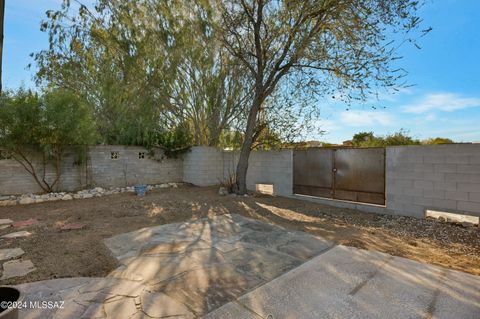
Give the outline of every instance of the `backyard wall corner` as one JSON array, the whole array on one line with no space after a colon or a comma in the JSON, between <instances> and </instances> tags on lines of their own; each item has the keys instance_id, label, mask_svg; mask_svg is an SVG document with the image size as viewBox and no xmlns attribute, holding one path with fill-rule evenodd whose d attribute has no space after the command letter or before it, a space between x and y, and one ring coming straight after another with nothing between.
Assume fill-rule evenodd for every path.
<instances>
[{"instance_id":1,"label":"backyard wall corner","mask_svg":"<svg viewBox=\"0 0 480 319\"><path fill-rule=\"evenodd\" d=\"M386 194L387 208L392 214L413 216L419 218L424 218L426 210L457 213L469 215L480 216L480 144L447 144L449 145L413 146L388 147L386 155Z\"/></svg>"}]
</instances>

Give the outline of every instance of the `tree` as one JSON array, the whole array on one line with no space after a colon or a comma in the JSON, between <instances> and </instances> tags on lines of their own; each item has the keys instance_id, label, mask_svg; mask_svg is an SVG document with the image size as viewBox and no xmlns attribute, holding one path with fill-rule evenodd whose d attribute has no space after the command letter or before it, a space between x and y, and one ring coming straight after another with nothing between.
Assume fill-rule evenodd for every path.
<instances>
[{"instance_id":1,"label":"tree","mask_svg":"<svg viewBox=\"0 0 480 319\"><path fill-rule=\"evenodd\" d=\"M449 144L453 144L454 142L454 141L448 138L436 137L437 138L432 138L422 141L422 144L431 145Z\"/></svg>"},{"instance_id":2,"label":"tree","mask_svg":"<svg viewBox=\"0 0 480 319\"><path fill-rule=\"evenodd\" d=\"M92 9L76 2L64 1L61 10L48 12L48 18L41 27L49 35L50 48L34 55L39 68L37 75L38 83L51 87L67 88L79 93L95 106L95 111L102 142L150 146L159 142L159 135L164 134L167 139L180 129L190 133L191 143L198 145L218 145L223 131L234 129L242 124L245 111L244 101L250 95L251 86L243 66L234 62L217 37L217 20L213 17L214 11L209 1L192 1L175 0L171 1L139 0L99 0Z\"/></svg>"},{"instance_id":3,"label":"tree","mask_svg":"<svg viewBox=\"0 0 480 319\"><path fill-rule=\"evenodd\" d=\"M292 0L288 1L258 0L219 0L223 43L233 56L248 69L253 83L253 96L249 107L243 142L236 172L238 193L242 194L246 193L246 174L248 167L248 160L254 141L257 122L265 101L288 79L294 83L303 82L306 87L343 92L340 97L347 100L364 98L382 87L395 87L404 73L391 67L391 61L396 59L394 42L387 42L386 35L390 32L410 31L418 26L420 20L416 15L417 1L409 0L394 0L390 1L378 0ZM276 110L281 109L282 105L277 105Z\"/></svg>"},{"instance_id":4,"label":"tree","mask_svg":"<svg viewBox=\"0 0 480 319\"><path fill-rule=\"evenodd\" d=\"M174 36L167 27L168 23L175 21L167 9L167 5L159 1L155 6L153 1L148 2L150 8L142 1L99 0L92 10L84 5L65 0L58 11L51 10L47 12L48 19L42 23L42 30L49 34L49 48L34 55L38 65L37 84L50 88L61 88L76 92L95 107L95 115L102 142L112 144L119 143L124 144L149 145L154 144L157 133L165 130L161 116L162 107L168 100L167 88L175 76L175 55L169 54L173 49L174 43L168 44L169 37ZM156 14L161 14L157 20Z\"/></svg>"},{"instance_id":5,"label":"tree","mask_svg":"<svg viewBox=\"0 0 480 319\"><path fill-rule=\"evenodd\" d=\"M366 142L371 141L374 139L374 135L373 132L359 132L354 135L352 139L352 142L354 146L359 146Z\"/></svg>"},{"instance_id":6,"label":"tree","mask_svg":"<svg viewBox=\"0 0 480 319\"><path fill-rule=\"evenodd\" d=\"M410 136L407 130L401 129L397 132L383 136L377 136L372 132L361 132L354 135L352 139L353 145L357 147L383 147L390 146L413 145L419 145L420 141Z\"/></svg>"},{"instance_id":7,"label":"tree","mask_svg":"<svg viewBox=\"0 0 480 319\"><path fill-rule=\"evenodd\" d=\"M420 141L408 135L408 131L401 129L401 130L393 134L387 135L384 139L384 146L391 146L410 145L419 145Z\"/></svg>"},{"instance_id":8,"label":"tree","mask_svg":"<svg viewBox=\"0 0 480 319\"><path fill-rule=\"evenodd\" d=\"M10 92L2 95L0 103L0 147L9 153L13 159L20 163L27 172L31 174L37 184L46 192L52 192L60 179L62 171L62 164L65 152L70 147L84 146L96 142L96 130L91 108L86 102L71 92L65 91L50 91L41 96L21 89L14 93Z\"/></svg>"}]
</instances>

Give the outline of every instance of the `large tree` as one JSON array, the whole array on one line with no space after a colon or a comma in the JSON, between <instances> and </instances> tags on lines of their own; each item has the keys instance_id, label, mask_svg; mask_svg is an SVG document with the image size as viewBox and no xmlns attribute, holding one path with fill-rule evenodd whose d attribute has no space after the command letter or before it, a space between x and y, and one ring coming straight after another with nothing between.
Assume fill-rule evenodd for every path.
<instances>
[{"instance_id":1,"label":"large tree","mask_svg":"<svg viewBox=\"0 0 480 319\"><path fill-rule=\"evenodd\" d=\"M100 133L105 143L115 143L149 145L159 141L158 135L181 129L188 132L194 145L218 145L221 136L226 130L237 127L245 112L244 101L251 92L250 78L246 76L245 67L234 62L216 35L218 19L213 18L215 11L210 1L98 0L94 6L85 6L79 1L71 2L65 0L60 11L48 11L48 18L43 25L43 30L49 33L50 48L35 55L39 68L37 75L38 82L51 86L71 89L86 97L96 108L96 114Z\"/></svg>"},{"instance_id":2,"label":"large tree","mask_svg":"<svg viewBox=\"0 0 480 319\"><path fill-rule=\"evenodd\" d=\"M222 37L225 48L247 68L253 83L253 95L248 110L248 115L236 173L238 193L242 194L246 193L246 174L248 167L248 160L255 138L259 117L266 102L279 87L284 89L288 82L296 83L301 82L307 87L322 93L333 91L345 100L363 99L383 87L395 87L404 73L393 68L391 61L396 59L395 50L399 44L394 41L402 31L406 36L402 40L409 39L408 32L417 27L420 21L416 14L418 2L413 0L232 0L218 1L221 14ZM284 105L278 104L271 112L282 109ZM395 35L390 42L387 35Z\"/></svg>"}]
</instances>

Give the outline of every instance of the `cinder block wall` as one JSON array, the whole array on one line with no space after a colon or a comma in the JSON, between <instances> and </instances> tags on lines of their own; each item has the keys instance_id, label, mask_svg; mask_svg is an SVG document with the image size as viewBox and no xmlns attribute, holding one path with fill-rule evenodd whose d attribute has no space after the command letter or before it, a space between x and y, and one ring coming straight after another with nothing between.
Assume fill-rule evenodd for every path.
<instances>
[{"instance_id":1,"label":"cinder block wall","mask_svg":"<svg viewBox=\"0 0 480 319\"><path fill-rule=\"evenodd\" d=\"M224 178L223 173L223 151L217 148L201 146L191 147L189 152L183 157L183 178L184 182L191 183L198 186L204 186L219 185Z\"/></svg>"},{"instance_id":2,"label":"cinder block wall","mask_svg":"<svg viewBox=\"0 0 480 319\"><path fill-rule=\"evenodd\" d=\"M480 216L480 144L456 144L452 145L410 146L388 147L386 155L386 189L387 209L395 214L406 215L423 218L427 209L433 210L466 214Z\"/></svg>"},{"instance_id":3,"label":"cinder block wall","mask_svg":"<svg viewBox=\"0 0 480 319\"><path fill-rule=\"evenodd\" d=\"M35 181L32 175L27 172L23 166L13 159L2 159L0 162L0 195L10 195L30 193L39 193L44 192ZM78 156L73 151L67 151L64 156L62 167L61 178L56 185L58 189L69 191L87 183L86 177L85 166L78 162ZM32 164L36 169L39 179L43 180L43 165L41 160L35 153L29 153L28 158L32 160ZM45 180L50 183L53 181L56 175L52 166L47 165L46 168Z\"/></svg>"},{"instance_id":4,"label":"cinder block wall","mask_svg":"<svg viewBox=\"0 0 480 319\"><path fill-rule=\"evenodd\" d=\"M105 146L94 146L90 148L88 161L91 184L96 186L107 187L123 187L136 184L155 184L167 182L181 182L183 179L183 164L181 159L167 158L163 156L163 152L157 150L156 154L150 154L144 147L116 145L107 145ZM118 159L111 159L111 152L118 152ZM144 153L144 158L140 158L139 153Z\"/></svg>"},{"instance_id":5,"label":"cinder block wall","mask_svg":"<svg viewBox=\"0 0 480 319\"><path fill-rule=\"evenodd\" d=\"M226 151L222 151L213 147L193 147L190 153L187 154L184 159L184 181L200 186L217 185L226 180L230 175L235 173L238 160L238 152ZM278 151L253 151L249 159L249 166L247 174L247 188L251 190L256 190L256 184L273 184L274 195L288 196L292 194L292 182L293 172L292 163L293 159L292 154L292 150L280 150Z\"/></svg>"},{"instance_id":6,"label":"cinder block wall","mask_svg":"<svg viewBox=\"0 0 480 319\"><path fill-rule=\"evenodd\" d=\"M84 188L88 186L115 187L123 187L139 183L154 184L168 182L181 182L183 178L183 164L182 159L172 159L162 158L162 154L157 153L152 157L144 147L113 145L105 146L89 146L87 154L87 160L81 163L78 162L78 156L72 151L67 152L63 161L61 178L56 189L60 191L72 191ZM0 195L6 195L30 193L41 193L42 189L36 184L33 178L19 163L12 159L0 160ZM48 167L47 180L53 180L53 168ZM118 152L118 159L111 159L111 152ZM140 151L146 155L143 159L139 158ZM34 164L39 167L38 159Z\"/></svg>"}]
</instances>

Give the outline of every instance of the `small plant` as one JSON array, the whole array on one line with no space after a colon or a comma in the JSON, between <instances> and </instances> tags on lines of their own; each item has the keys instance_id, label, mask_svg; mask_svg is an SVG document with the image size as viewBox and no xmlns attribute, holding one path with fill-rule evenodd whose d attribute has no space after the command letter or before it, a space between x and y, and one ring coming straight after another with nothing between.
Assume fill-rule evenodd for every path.
<instances>
[{"instance_id":1,"label":"small plant","mask_svg":"<svg viewBox=\"0 0 480 319\"><path fill-rule=\"evenodd\" d=\"M228 177L223 181L221 182L221 186L225 188L228 192L229 193L234 193L236 190L237 185L236 184L236 174L234 173L230 173Z\"/></svg>"}]
</instances>

